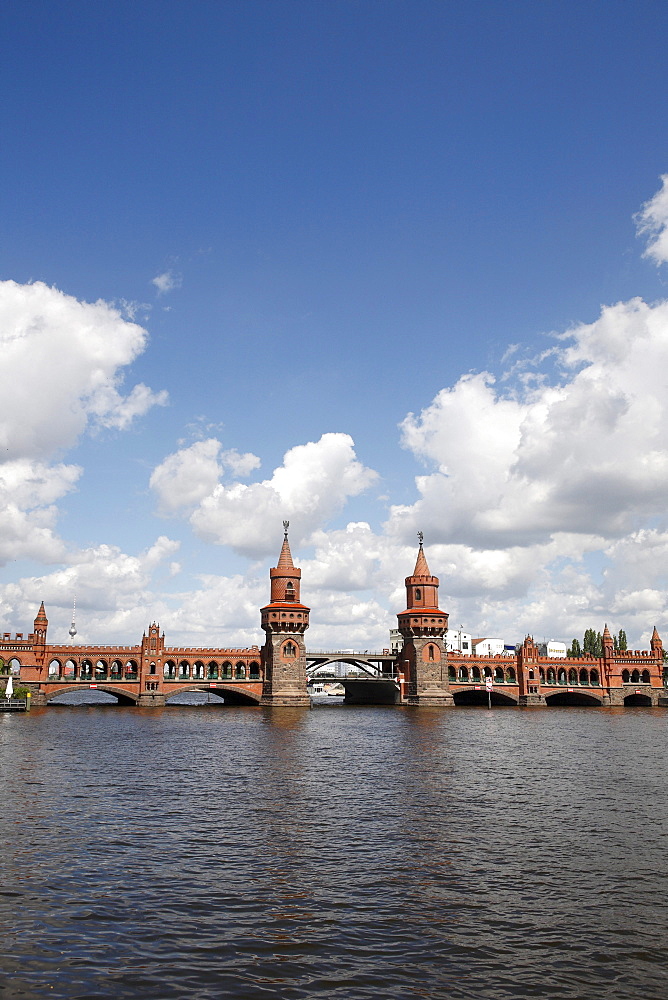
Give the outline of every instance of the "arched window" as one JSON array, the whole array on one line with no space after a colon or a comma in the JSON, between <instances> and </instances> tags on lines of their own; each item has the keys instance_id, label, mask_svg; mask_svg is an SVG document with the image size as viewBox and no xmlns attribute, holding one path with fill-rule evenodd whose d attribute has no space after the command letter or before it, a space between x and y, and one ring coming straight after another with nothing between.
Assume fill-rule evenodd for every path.
<instances>
[{"instance_id":1,"label":"arched window","mask_svg":"<svg viewBox=\"0 0 668 1000\"><path fill-rule=\"evenodd\" d=\"M586 669L582 668L579 675L579 683L582 685L588 685L589 681L588 673Z\"/></svg>"},{"instance_id":2,"label":"arched window","mask_svg":"<svg viewBox=\"0 0 668 1000\"><path fill-rule=\"evenodd\" d=\"M640 680L640 674L637 668L635 669L634 669L631 675L631 682L634 683L638 683Z\"/></svg>"},{"instance_id":3,"label":"arched window","mask_svg":"<svg viewBox=\"0 0 668 1000\"><path fill-rule=\"evenodd\" d=\"M508 682L511 683L515 683L516 677L514 667L513 669L512 667L508 669Z\"/></svg>"},{"instance_id":4,"label":"arched window","mask_svg":"<svg viewBox=\"0 0 668 1000\"><path fill-rule=\"evenodd\" d=\"M176 674L176 667L173 661L169 661L164 665L163 672L163 676L167 679L174 679Z\"/></svg>"},{"instance_id":5,"label":"arched window","mask_svg":"<svg viewBox=\"0 0 668 1000\"><path fill-rule=\"evenodd\" d=\"M591 685L595 686L599 685L599 675L597 669L592 669L590 673L590 681Z\"/></svg>"},{"instance_id":6,"label":"arched window","mask_svg":"<svg viewBox=\"0 0 668 1000\"><path fill-rule=\"evenodd\" d=\"M547 673L547 684L555 684L556 680L556 677L554 668L548 668Z\"/></svg>"},{"instance_id":7,"label":"arched window","mask_svg":"<svg viewBox=\"0 0 668 1000\"><path fill-rule=\"evenodd\" d=\"M561 685L566 685L567 681L567 677L565 669L561 668L558 672L558 683Z\"/></svg>"},{"instance_id":8,"label":"arched window","mask_svg":"<svg viewBox=\"0 0 668 1000\"><path fill-rule=\"evenodd\" d=\"M232 676L232 664L228 661L223 663L221 670L221 677L224 679L230 679Z\"/></svg>"},{"instance_id":9,"label":"arched window","mask_svg":"<svg viewBox=\"0 0 668 1000\"><path fill-rule=\"evenodd\" d=\"M649 672L646 668L642 673L642 682L647 684L650 683L650 674Z\"/></svg>"},{"instance_id":10,"label":"arched window","mask_svg":"<svg viewBox=\"0 0 668 1000\"><path fill-rule=\"evenodd\" d=\"M428 656L429 660L433 661L434 659L434 649L433 645L430 644L428 647Z\"/></svg>"},{"instance_id":11,"label":"arched window","mask_svg":"<svg viewBox=\"0 0 668 1000\"><path fill-rule=\"evenodd\" d=\"M245 679L246 674L245 665L241 662L237 662L235 670L235 675L236 679Z\"/></svg>"},{"instance_id":12,"label":"arched window","mask_svg":"<svg viewBox=\"0 0 668 1000\"><path fill-rule=\"evenodd\" d=\"M627 668L622 671L622 682L625 683L629 683L630 679L630 674Z\"/></svg>"},{"instance_id":13,"label":"arched window","mask_svg":"<svg viewBox=\"0 0 668 1000\"><path fill-rule=\"evenodd\" d=\"M157 674L156 673L156 665L155 663L151 663L149 673L153 675Z\"/></svg>"},{"instance_id":14,"label":"arched window","mask_svg":"<svg viewBox=\"0 0 668 1000\"><path fill-rule=\"evenodd\" d=\"M182 661L179 665L179 679L189 679L190 675L190 664L186 661Z\"/></svg>"},{"instance_id":15,"label":"arched window","mask_svg":"<svg viewBox=\"0 0 668 1000\"><path fill-rule=\"evenodd\" d=\"M479 667L475 666L472 669L472 679L475 680L480 680L481 676Z\"/></svg>"},{"instance_id":16,"label":"arched window","mask_svg":"<svg viewBox=\"0 0 668 1000\"><path fill-rule=\"evenodd\" d=\"M52 659L49 664L48 673L49 678L57 678L60 676L61 668L61 663L56 659Z\"/></svg>"},{"instance_id":17,"label":"arched window","mask_svg":"<svg viewBox=\"0 0 668 1000\"><path fill-rule=\"evenodd\" d=\"M291 642L287 642L284 647L284 657L295 657L296 653L296 649L295 645Z\"/></svg>"},{"instance_id":18,"label":"arched window","mask_svg":"<svg viewBox=\"0 0 668 1000\"><path fill-rule=\"evenodd\" d=\"M112 678L120 678L122 674L122 665L119 660L115 660L111 662L110 674Z\"/></svg>"},{"instance_id":19,"label":"arched window","mask_svg":"<svg viewBox=\"0 0 668 1000\"><path fill-rule=\"evenodd\" d=\"M218 667L216 662L213 661L208 664L208 679L217 679L218 675Z\"/></svg>"},{"instance_id":20,"label":"arched window","mask_svg":"<svg viewBox=\"0 0 668 1000\"><path fill-rule=\"evenodd\" d=\"M569 684L574 685L578 684L578 676L576 668L570 668L568 676L568 680Z\"/></svg>"},{"instance_id":21,"label":"arched window","mask_svg":"<svg viewBox=\"0 0 668 1000\"><path fill-rule=\"evenodd\" d=\"M295 598L295 593L294 586L292 582L288 582L286 586L285 596L287 601L290 601L294 602Z\"/></svg>"},{"instance_id":22,"label":"arched window","mask_svg":"<svg viewBox=\"0 0 668 1000\"><path fill-rule=\"evenodd\" d=\"M106 663L102 660L97 660L95 667L95 676L96 680L106 679L107 675L107 667Z\"/></svg>"},{"instance_id":23,"label":"arched window","mask_svg":"<svg viewBox=\"0 0 668 1000\"><path fill-rule=\"evenodd\" d=\"M455 669L451 664L448 669L448 675L450 680L455 680L456 678L456 673Z\"/></svg>"},{"instance_id":24,"label":"arched window","mask_svg":"<svg viewBox=\"0 0 668 1000\"><path fill-rule=\"evenodd\" d=\"M256 679L260 679L260 667L258 663L254 661L250 664L250 680Z\"/></svg>"},{"instance_id":25,"label":"arched window","mask_svg":"<svg viewBox=\"0 0 668 1000\"><path fill-rule=\"evenodd\" d=\"M469 679L469 675L468 670L464 665L459 668L459 675L460 679L466 681Z\"/></svg>"},{"instance_id":26,"label":"arched window","mask_svg":"<svg viewBox=\"0 0 668 1000\"><path fill-rule=\"evenodd\" d=\"M415 600L419 602L422 598L421 596L421 592L420 588L416 588L415 593Z\"/></svg>"},{"instance_id":27,"label":"arched window","mask_svg":"<svg viewBox=\"0 0 668 1000\"><path fill-rule=\"evenodd\" d=\"M497 683L504 683L504 673L502 667L496 667L494 673L494 678Z\"/></svg>"}]
</instances>

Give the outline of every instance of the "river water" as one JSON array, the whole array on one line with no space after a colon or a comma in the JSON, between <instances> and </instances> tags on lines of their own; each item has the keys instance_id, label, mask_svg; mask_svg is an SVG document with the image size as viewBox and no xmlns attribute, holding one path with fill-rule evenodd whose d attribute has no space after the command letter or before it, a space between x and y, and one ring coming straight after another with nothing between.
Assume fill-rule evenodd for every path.
<instances>
[{"instance_id":1,"label":"river water","mask_svg":"<svg viewBox=\"0 0 668 1000\"><path fill-rule=\"evenodd\" d=\"M304 710L186 707L157 710L100 706L35 710L28 715L0 714L0 755L2 791L0 916L3 950L0 977L2 998L183 998L256 1000L306 998L543 998L665 1000L667 989L668 801L666 774L668 711L651 709L443 710L330 706Z\"/></svg>"}]
</instances>

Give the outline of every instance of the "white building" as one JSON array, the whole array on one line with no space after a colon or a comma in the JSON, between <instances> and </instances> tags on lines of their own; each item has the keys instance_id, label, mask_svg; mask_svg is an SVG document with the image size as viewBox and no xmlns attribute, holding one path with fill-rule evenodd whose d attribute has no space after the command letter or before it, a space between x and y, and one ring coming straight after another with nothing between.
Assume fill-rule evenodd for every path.
<instances>
[{"instance_id":1,"label":"white building","mask_svg":"<svg viewBox=\"0 0 668 1000\"><path fill-rule=\"evenodd\" d=\"M567 654L567 647L565 643L559 642L554 640L550 640L547 642L537 644L540 655L548 657L561 658L566 658Z\"/></svg>"},{"instance_id":2,"label":"white building","mask_svg":"<svg viewBox=\"0 0 668 1000\"><path fill-rule=\"evenodd\" d=\"M471 634L465 631L461 627L457 629L448 629L445 634L446 651L460 652L469 656L473 651L472 638Z\"/></svg>"},{"instance_id":3,"label":"white building","mask_svg":"<svg viewBox=\"0 0 668 1000\"><path fill-rule=\"evenodd\" d=\"M492 637L485 637L472 640L474 652L477 656L500 655L506 654L505 644L503 639Z\"/></svg>"},{"instance_id":4,"label":"white building","mask_svg":"<svg viewBox=\"0 0 668 1000\"><path fill-rule=\"evenodd\" d=\"M390 629L390 649L393 654L398 653L403 647L403 638L398 628Z\"/></svg>"}]
</instances>

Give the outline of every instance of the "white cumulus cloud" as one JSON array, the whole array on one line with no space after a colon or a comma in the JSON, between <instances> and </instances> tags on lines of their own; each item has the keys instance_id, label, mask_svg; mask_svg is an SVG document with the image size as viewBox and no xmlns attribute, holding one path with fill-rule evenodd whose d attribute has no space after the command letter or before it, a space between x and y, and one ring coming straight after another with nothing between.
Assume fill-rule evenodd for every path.
<instances>
[{"instance_id":1,"label":"white cumulus cloud","mask_svg":"<svg viewBox=\"0 0 668 1000\"><path fill-rule=\"evenodd\" d=\"M347 499L363 492L376 480L377 474L357 461L352 440L347 434L327 433L318 441L295 446L286 453L282 465L274 471L270 479L249 484L239 482L225 483L219 480L226 468L234 475L251 472L260 462L255 456L223 451L217 439L196 443L169 456L153 472L150 483L157 495L161 509L168 511L197 504L190 514L190 521L196 533L207 541L227 545L244 554L259 558L272 553L276 546L276 527L284 518L293 519L292 537L299 544L344 506Z\"/></svg>"},{"instance_id":2,"label":"white cumulus cloud","mask_svg":"<svg viewBox=\"0 0 668 1000\"><path fill-rule=\"evenodd\" d=\"M435 470L416 479L421 498L414 506L392 508L391 530L429 529L435 540L465 542L480 548L503 548L549 542L557 533L576 533L614 538L632 529L638 518L663 515L668 484L668 409L664 377L668 362L668 302L649 305L637 299L605 308L596 322L576 327L564 336L557 357L563 375L556 384L543 384L532 390L500 393L491 375L464 376L452 388L443 390L419 416L409 415L402 426L403 444Z\"/></svg>"},{"instance_id":3,"label":"white cumulus cloud","mask_svg":"<svg viewBox=\"0 0 668 1000\"><path fill-rule=\"evenodd\" d=\"M651 258L658 264L668 263L668 174L661 176L662 186L652 199L645 203L636 218L639 234L647 236L648 240L645 256Z\"/></svg>"},{"instance_id":4,"label":"white cumulus cloud","mask_svg":"<svg viewBox=\"0 0 668 1000\"><path fill-rule=\"evenodd\" d=\"M86 428L104 427L123 429L152 406L166 403L166 394L138 384L126 394L122 392L122 372L146 347L148 335L142 327L126 319L117 309L105 302L85 303L41 282L23 285L10 281L0 281L0 344L2 351L3 405L0 414L0 501L4 531L0 532L0 561L30 556L49 563L61 557L65 547L55 533L58 500L75 487L82 469L56 460L63 452L74 446Z\"/></svg>"}]
</instances>

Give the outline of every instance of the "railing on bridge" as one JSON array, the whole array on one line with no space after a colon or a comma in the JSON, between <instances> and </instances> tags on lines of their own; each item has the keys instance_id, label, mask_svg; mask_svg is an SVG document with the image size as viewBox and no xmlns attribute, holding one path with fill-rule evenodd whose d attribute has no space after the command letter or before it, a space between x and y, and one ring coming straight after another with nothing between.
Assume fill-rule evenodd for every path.
<instances>
[{"instance_id":1,"label":"railing on bridge","mask_svg":"<svg viewBox=\"0 0 668 1000\"><path fill-rule=\"evenodd\" d=\"M396 653L389 649L384 649L380 651L368 650L361 651L349 649L333 650L318 650L308 649L306 652L307 659L314 656L321 657L334 657L338 656L347 657L357 657L373 659L395 659Z\"/></svg>"}]
</instances>

